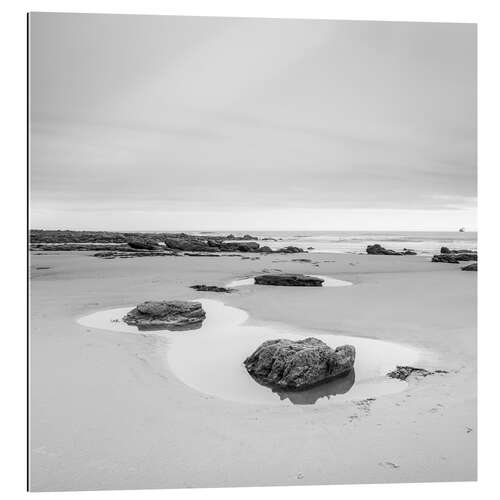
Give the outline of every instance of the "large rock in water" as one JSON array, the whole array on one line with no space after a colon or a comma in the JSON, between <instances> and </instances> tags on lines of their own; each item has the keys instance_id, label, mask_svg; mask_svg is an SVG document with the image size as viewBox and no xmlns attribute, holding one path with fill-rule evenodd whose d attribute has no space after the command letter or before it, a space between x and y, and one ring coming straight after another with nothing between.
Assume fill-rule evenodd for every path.
<instances>
[{"instance_id":1,"label":"large rock in water","mask_svg":"<svg viewBox=\"0 0 500 500\"><path fill-rule=\"evenodd\" d=\"M335 350L319 339L311 337L297 341L284 339L270 340L265 342L251 355L243 362L250 375L262 384L283 389L294 390L300 390L326 382L342 374L346 374L353 368L355 359L355 348L350 345L339 346Z\"/></svg>"},{"instance_id":2,"label":"large rock in water","mask_svg":"<svg viewBox=\"0 0 500 500\"><path fill-rule=\"evenodd\" d=\"M166 329L174 330L196 328L200 327L202 322L205 318L206 314L199 302L179 301L146 301L130 311L127 315L123 317L123 321L128 324L137 326L141 330Z\"/></svg>"},{"instance_id":3,"label":"large rock in water","mask_svg":"<svg viewBox=\"0 0 500 500\"><path fill-rule=\"evenodd\" d=\"M262 285L289 286L298 286L321 287L324 280L320 278L301 274L267 274L256 276L254 279L255 284Z\"/></svg>"}]
</instances>

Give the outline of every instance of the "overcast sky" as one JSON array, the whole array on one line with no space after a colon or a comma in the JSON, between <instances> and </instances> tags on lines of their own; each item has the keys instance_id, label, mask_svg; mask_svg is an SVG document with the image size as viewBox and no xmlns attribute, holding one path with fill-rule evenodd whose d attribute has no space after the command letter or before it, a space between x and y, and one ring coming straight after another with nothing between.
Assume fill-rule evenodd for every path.
<instances>
[{"instance_id":1,"label":"overcast sky","mask_svg":"<svg viewBox=\"0 0 500 500\"><path fill-rule=\"evenodd\" d=\"M459 227L476 228L476 26L467 24L391 23L62 14L32 14L31 23L31 227L40 228L143 230L295 229L344 230L455 230Z\"/></svg>"}]
</instances>

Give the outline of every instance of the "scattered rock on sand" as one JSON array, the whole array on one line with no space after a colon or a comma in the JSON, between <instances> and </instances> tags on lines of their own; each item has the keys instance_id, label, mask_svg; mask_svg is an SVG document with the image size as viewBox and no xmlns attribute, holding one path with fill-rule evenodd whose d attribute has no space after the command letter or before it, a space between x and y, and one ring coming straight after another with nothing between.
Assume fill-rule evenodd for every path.
<instances>
[{"instance_id":1,"label":"scattered rock on sand","mask_svg":"<svg viewBox=\"0 0 500 500\"><path fill-rule=\"evenodd\" d=\"M195 328L199 327L205 318L206 314L200 302L178 301L147 301L139 305L124 316L123 321L130 325L136 325L141 330L164 329L169 329L173 330Z\"/></svg>"},{"instance_id":2,"label":"scattered rock on sand","mask_svg":"<svg viewBox=\"0 0 500 500\"><path fill-rule=\"evenodd\" d=\"M276 250L275 254L276 253L302 253L305 251L301 248L292 246L289 246Z\"/></svg>"},{"instance_id":3,"label":"scattered rock on sand","mask_svg":"<svg viewBox=\"0 0 500 500\"><path fill-rule=\"evenodd\" d=\"M254 277L255 284L262 285L292 286L310 286L321 287L324 280L321 278L299 274L267 274Z\"/></svg>"},{"instance_id":4,"label":"scattered rock on sand","mask_svg":"<svg viewBox=\"0 0 500 500\"><path fill-rule=\"evenodd\" d=\"M311 259L303 258L295 258L297 259L292 259L293 262L303 262L308 263L312 262Z\"/></svg>"},{"instance_id":5,"label":"scattered rock on sand","mask_svg":"<svg viewBox=\"0 0 500 500\"><path fill-rule=\"evenodd\" d=\"M395 378L401 380L406 380L409 376L413 375L423 377L436 374L446 374L449 372L444 370L439 370L429 371L425 369L412 367L408 366L397 366L396 369L386 374L391 378Z\"/></svg>"},{"instance_id":6,"label":"scattered rock on sand","mask_svg":"<svg viewBox=\"0 0 500 500\"><path fill-rule=\"evenodd\" d=\"M250 375L256 379L261 384L288 390L301 390L330 380L338 376L348 373L353 368L355 359L355 348L349 344L333 349L321 340L311 337L298 341L283 339L270 340L265 342L251 355L243 362Z\"/></svg>"},{"instance_id":7,"label":"scattered rock on sand","mask_svg":"<svg viewBox=\"0 0 500 500\"><path fill-rule=\"evenodd\" d=\"M198 291L218 292L221 293L230 293L236 290L233 289L211 285L194 285L189 287Z\"/></svg>"},{"instance_id":8,"label":"scattered rock on sand","mask_svg":"<svg viewBox=\"0 0 500 500\"><path fill-rule=\"evenodd\" d=\"M373 245L368 245L366 250L367 254L374 255L416 255L416 252L413 250L404 248L402 252L397 252L393 250L387 249L383 247L379 244L375 244Z\"/></svg>"},{"instance_id":9,"label":"scattered rock on sand","mask_svg":"<svg viewBox=\"0 0 500 500\"><path fill-rule=\"evenodd\" d=\"M478 266L477 262L474 262L474 263L467 265L461 268L464 271L477 271L478 269L477 265Z\"/></svg>"}]
</instances>

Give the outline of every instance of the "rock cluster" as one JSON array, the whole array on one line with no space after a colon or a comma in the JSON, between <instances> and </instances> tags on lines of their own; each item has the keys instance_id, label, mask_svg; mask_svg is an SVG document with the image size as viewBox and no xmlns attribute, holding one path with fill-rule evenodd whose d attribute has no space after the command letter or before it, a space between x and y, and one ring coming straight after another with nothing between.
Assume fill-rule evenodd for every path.
<instances>
[{"instance_id":1,"label":"rock cluster","mask_svg":"<svg viewBox=\"0 0 500 500\"><path fill-rule=\"evenodd\" d=\"M432 262L451 263L455 263L457 264L462 261L477 261L478 256L476 252L465 250L458 251L450 250L445 247L444 246L441 250L445 249L449 251L443 253L432 256Z\"/></svg>"},{"instance_id":2,"label":"rock cluster","mask_svg":"<svg viewBox=\"0 0 500 500\"><path fill-rule=\"evenodd\" d=\"M123 321L128 324L137 326L141 330L165 329L174 330L199 328L205 318L206 314L200 302L176 301L146 301L130 311L123 317Z\"/></svg>"},{"instance_id":3,"label":"rock cluster","mask_svg":"<svg viewBox=\"0 0 500 500\"><path fill-rule=\"evenodd\" d=\"M302 390L329 381L336 377L347 373L353 369L355 358L355 348L349 344L333 349L321 340L311 337L298 341L283 339L270 340L265 342L243 362L249 374L261 384L288 390Z\"/></svg>"},{"instance_id":4,"label":"rock cluster","mask_svg":"<svg viewBox=\"0 0 500 500\"><path fill-rule=\"evenodd\" d=\"M257 276L254 279L255 284L262 285L291 286L321 287L324 280L321 278L299 274L266 274Z\"/></svg>"},{"instance_id":5,"label":"rock cluster","mask_svg":"<svg viewBox=\"0 0 500 500\"><path fill-rule=\"evenodd\" d=\"M368 245L366 250L367 254L374 255L399 255L397 256L406 255L416 255L417 253L413 250L404 248L402 252L398 252L393 250L387 249L383 247L379 244L372 245Z\"/></svg>"}]
</instances>

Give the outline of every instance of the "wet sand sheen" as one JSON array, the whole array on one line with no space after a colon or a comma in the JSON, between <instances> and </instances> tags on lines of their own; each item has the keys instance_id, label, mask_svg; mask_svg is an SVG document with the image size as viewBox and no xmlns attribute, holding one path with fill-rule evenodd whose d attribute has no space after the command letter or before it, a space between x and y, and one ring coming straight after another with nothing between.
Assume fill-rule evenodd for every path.
<instances>
[{"instance_id":1,"label":"wet sand sheen","mask_svg":"<svg viewBox=\"0 0 500 500\"><path fill-rule=\"evenodd\" d=\"M323 404L329 402L341 402L364 399L399 392L407 388L407 382L386 378L385 374L397 365L415 364L424 354L419 350L394 343L365 338L298 330L282 324L272 324L264 326L245 325L249 315L241 309L228 306L219 301L208 299L200 299L208 315L201 328L190 331L173 332L165 330L154 332L139 332L137 327L125 324L121 319L132 307L114 309L97 312L79 319L77 323L94 328L129 333L169 335L172 341L167 354L168 363L172 371L183 383L200 392L226 400L256 404ZM304 391L278 391L261 385L248 374L243 364L244 359L266 340L280 338L297 340L310 336L319 338L334 348L344 344L353 344L357 350L355 368L347 374L332 381Z\"/></svg>"}]
</instances>

